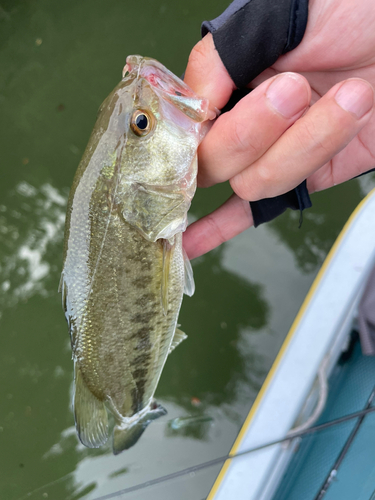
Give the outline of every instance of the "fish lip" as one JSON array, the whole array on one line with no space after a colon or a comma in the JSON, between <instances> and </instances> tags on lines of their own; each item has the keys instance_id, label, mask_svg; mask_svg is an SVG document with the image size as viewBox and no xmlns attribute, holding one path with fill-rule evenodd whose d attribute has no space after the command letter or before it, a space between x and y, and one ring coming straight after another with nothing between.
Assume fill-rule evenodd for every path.
<instances>
[{"instance_id":1,"label":"fish lip","mask_svg":"<svg viewBox=\"0 0 375 500\"><path fill-rule=\"evenodd\" d=\"M214 114L209 108L209 103L208 99L197 95L187 84L175 75L163 65L154 59L140 56L141 55L129 55L126 59L126 63L123 69L123 78L126 78L133 74L137 78L143 78L151 85L154 91L159 97L173 105L181 108L180 111L195 122L199 123L216 118L216 111Z\"/></svg>"}]
</instances>

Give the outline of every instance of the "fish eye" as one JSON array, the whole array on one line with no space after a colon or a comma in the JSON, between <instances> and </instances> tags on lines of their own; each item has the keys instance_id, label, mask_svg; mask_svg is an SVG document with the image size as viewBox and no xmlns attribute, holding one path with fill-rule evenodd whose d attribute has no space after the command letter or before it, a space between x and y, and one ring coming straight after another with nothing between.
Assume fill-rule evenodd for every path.
<instances>
[{"instance_id":1,"label":"fish eye","mask_svg":"<svg viewBox=\"0 0 375 500\"><path fill-rule=\"evenodd\" d=\"M143 110L137 109L133 114L130 125L133 132L138 136L143 136L147 135L151 131L153 124L153 119L150 113Z\"/></svg>"}]
</instances>

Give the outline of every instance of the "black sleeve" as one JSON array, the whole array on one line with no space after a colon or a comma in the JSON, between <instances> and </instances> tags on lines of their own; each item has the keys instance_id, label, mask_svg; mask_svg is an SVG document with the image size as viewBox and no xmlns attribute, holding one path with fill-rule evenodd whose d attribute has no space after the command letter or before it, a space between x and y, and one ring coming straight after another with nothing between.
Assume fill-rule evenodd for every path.
<instances>
[{"instance_id":1,"label":"black sleeve","mask_svg":"<svg viewBox=\"0 0 375 500\"><path fill-rule=\"evenodd\" d=\"M308 0L234 0L224 12L214 20L202 22L202 36L205 36L208 32L212 33L215 46L226 69L238 88L244 87L264 70L272 65L278 58L282 54L292 50L301 42L306 28L308 11Z\"/></svg>"},{"instance_id":2,"label":"black sleeve","mask_svg":"<svg viewBox=\"0 0 375 500\"><path fill-rule=\"evenodd\" d=\"M293 49L301 42L306 28L308 11L308 0L234 0L226 10L217 18L211 21L205 21L202 25L202 36L212 33L215 46L223 63L232 79L238 88L243 88L265 69L272 65L280 55ZM289 208L302 211L306 208L312 207L305 181L291 191L279 196L250 203L255 226L273 219ZM230 103L234 105L233 98Z\"/></svg>"}]
</instances>

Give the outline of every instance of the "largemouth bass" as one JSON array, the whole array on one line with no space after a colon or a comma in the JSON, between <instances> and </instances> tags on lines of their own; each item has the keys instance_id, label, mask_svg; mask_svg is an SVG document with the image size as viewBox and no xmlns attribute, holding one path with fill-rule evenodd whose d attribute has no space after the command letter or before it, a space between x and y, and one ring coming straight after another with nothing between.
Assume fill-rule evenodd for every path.
<instances>
[{"instance_id":1,"label":"largemouth bass","mask_svg":"<svg viewBox=\"0 0 375 500\"><path fill-rule=\"evenodd\" d=\"M113 450L115 454L134 445L150 422L167 412L153 398L167 355L187 336L176 327L184 289L189 296L195 291L191 267L182 247L182 232L186 229L188 209L196 188L197 150L202 134L202 125L209 113L207 100L197 97L188 86L155 60L129 55L122 80L100 107L96 124L74 179L68 203L64 248L64 262L60 285L65 313L70 332L75 376L74 413L77 432L82 443L89 447L99 447L106 442L109 432L107 409L114 417Z\"/></svg>"}]
</instances>

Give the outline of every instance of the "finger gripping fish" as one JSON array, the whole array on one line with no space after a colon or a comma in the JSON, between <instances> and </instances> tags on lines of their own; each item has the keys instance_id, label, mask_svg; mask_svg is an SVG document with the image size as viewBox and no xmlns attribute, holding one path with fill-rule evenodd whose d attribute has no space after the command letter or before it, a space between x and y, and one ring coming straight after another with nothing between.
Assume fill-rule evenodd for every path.
<instances>
[{"instance_id":1,"label":"finger gripping fish","mask_svg":"<svg viewBox=\"0 0 375 500\"><path fill-rule=\"evenodd\" d=\"M100 107L96 124L74 179L68 203L64 248L64 262L60 286L65 314L70 331L75 377L74 412L78 437L86 447L99 447L105 443L109 434L107 409L114 415L113 452L118 453L134 444L150 422L167 412L152 399L169 352L187 336L176 327L183 292L192 295L194 288L191 266L182 248L182 232L186 229L187 213L196 188L197 150L202 134L202 124L208 117L208 102L194 94L188 86L155 60L129 55L121 81Z\"/></svg>"}]
</instances>

